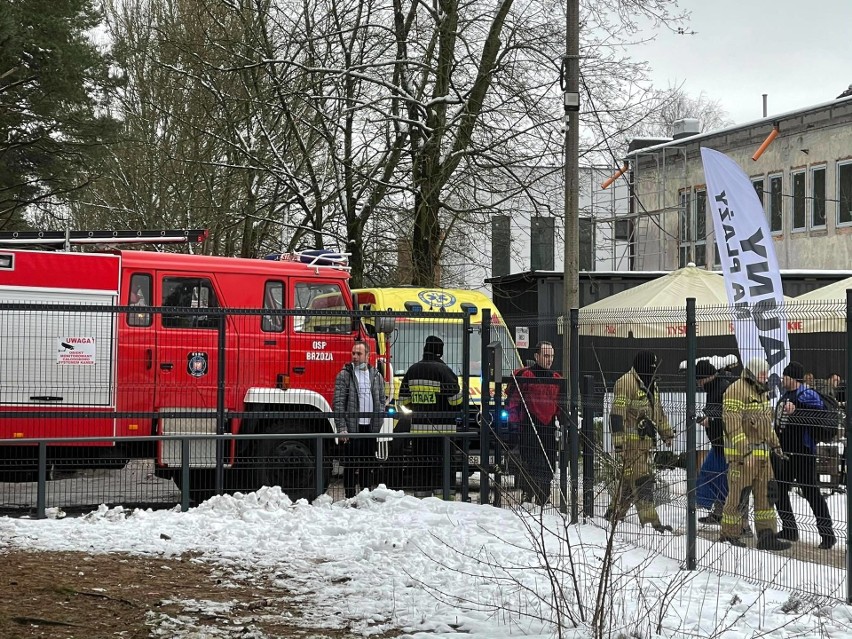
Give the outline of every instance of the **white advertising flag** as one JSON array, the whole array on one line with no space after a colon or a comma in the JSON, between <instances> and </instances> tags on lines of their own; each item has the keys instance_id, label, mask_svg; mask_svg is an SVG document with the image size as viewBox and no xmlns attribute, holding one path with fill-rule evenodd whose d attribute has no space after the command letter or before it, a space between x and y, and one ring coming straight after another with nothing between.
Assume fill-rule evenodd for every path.
<instances>
[{"instance_id":1,"label":"white advertising flag","mask_svg":"<svg viewBox=\"0 0 852 639\"><path fill-rule=\"evenodd\" d=\"M719 253L738 346L743 363L756 356L764 357L769 364L770 374L780 376L789 359L786 315L783 309L783 292L774 245L763 206L749 178L738 164L722 153L706 148L700 148L707 186L707 198L711 211L717 246Z\"/></svg>"}]
</instances>

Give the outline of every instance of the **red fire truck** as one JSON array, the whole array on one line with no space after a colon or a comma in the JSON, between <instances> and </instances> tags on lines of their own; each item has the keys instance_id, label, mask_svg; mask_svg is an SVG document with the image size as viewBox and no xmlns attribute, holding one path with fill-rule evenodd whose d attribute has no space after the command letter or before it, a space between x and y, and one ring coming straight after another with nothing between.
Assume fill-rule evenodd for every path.
<instances>
[{"instance_id":1,"label":"red fire truck","mask_svg":"<svg viewBox=\"0 0 852 639\"><path fill-rule=\"evenodd\" d=\"M21 451L35 451L25 441L36 438L97 436L124 437L158 434L274 433L282 437L238 444L230 442L223 455L226 468L250 468L242 490L280 483L294 497L311 496L315 482L315 440L286 438L288 434L334 432L330 414L336 375L349 358L353 339L370 339L361 323L339 315L311 314L311 310L352 310L348 271L341 256L299 254L271 259L249 259L121 250L94 253L0 249L0 302L8 305L0 314L0 439L18 439L22 445L2 447L0 460L22 461ZM121 466L134 456L155 456L157 474L180 483L183 452L179 440L139 446L69 442L49 448L52 462L63 467ZM211 439L190 440L190 485L210 492L215 478L215 442ZM306 314L223 313L205 315L198 309L303 309ZM225 411L242 416L229 418L223 429L216 410L221 401L223 392ZM97 312L97 306L140 307L120 312ZM31 307L10 309L9 303L28 303ZM89 310L76 313L71 305L82 305ZM331 439L325 457L330 465ZM143 419L126 414L148 413ZM390 321L379 331L393 329Z\"/></svg>"}]
</instances>

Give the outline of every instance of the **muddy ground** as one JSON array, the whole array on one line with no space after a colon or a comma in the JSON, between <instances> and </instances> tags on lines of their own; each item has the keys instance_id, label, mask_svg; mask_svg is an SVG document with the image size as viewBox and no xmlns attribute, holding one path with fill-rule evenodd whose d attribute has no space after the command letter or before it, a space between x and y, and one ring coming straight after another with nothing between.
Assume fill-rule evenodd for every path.
<instances>
[{"instance_id":1,"label":"muddy ground","mask_svg":"<svg viewBox=\"0 0 852 639\"><path fill-rule=\"evenodd\" d=\"M76 552L6 552L0 550L0 638L89 639L116 638L139 639L157 637L169 638L316 639L354 639L357 635L348 631L305 627L300 622L300 606L293 594L271 584L243 582L219 568L190 555L166 560L122 554L99 555ZM376 639L390 639L403 633L372 635Z\"/></svg>"}]
</instances>

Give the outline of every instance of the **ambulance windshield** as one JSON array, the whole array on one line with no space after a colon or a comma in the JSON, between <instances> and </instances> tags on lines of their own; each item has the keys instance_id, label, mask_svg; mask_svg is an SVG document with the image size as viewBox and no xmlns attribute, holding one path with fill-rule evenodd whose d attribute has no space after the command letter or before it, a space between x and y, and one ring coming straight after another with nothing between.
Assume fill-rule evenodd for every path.
<instances>
[{"instance_id":1,"label":"ambulance windshield","mask_svg":"<svg viewBox=\"0 0 852 639\"><path fill-rule=\"evenodd\" d=\"M439 337L444 341L444 354L442 360L461 378L463 369L462 365L463 345L462 338L463 326L460 322L430 321L404 322L397 320L395 340L392 344L393 367L395 375L403 376L410 365L422 359L425 340L430 334ZM503 377L511 375L512 371L520 367L521 363L513 342L505 326L491 326L492 333L500 342L503 348ZM476 377L481 376L482 348L481 326L474 325L470 338L470 358L469 375Z\"/></svg>"}]
</instances>

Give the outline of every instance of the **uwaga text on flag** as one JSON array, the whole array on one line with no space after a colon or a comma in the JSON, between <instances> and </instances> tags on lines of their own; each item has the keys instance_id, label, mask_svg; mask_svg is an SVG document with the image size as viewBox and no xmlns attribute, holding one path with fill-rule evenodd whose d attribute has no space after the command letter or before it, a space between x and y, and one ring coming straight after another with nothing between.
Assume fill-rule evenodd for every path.
<instances>
[{"instance_id":1,"label":"uwaga text on flag","mask_svg":"<svg viewBox=\"0 0 852 639\"><path fill-rule=\"evenodd\" d=\"M779 380L789 359L786 316L783 307L783 292L774 245L762 204L749 178L738 164L722 153L706 148L700 148L707 186L707 201L711 211L716 240L724 277L728 300L731 307L731 318L742 362L757 356L765 357L769 365L771 375L777 375Z\"/></svg>"}]
</instances>

